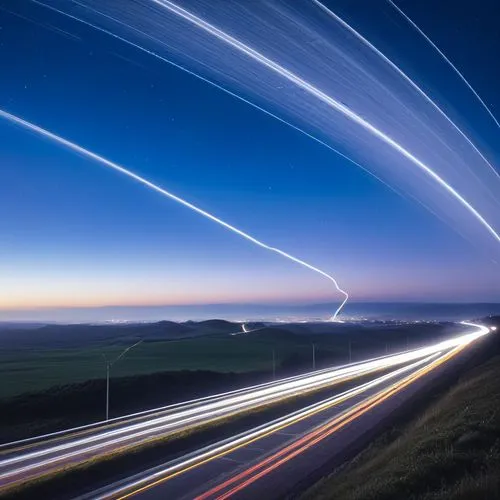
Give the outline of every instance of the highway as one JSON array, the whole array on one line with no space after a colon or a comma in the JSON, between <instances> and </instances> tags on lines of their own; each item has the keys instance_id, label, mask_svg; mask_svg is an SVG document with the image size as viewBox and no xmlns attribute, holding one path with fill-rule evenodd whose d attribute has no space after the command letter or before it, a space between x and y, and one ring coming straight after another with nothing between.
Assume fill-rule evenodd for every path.
<instances>
[{"instance_id":1,"label":"highway","mask_svg":"<svg viewBox=\"0 0 500 500\"><path fill-rule=\"evenodd\" d=\"M470 331L454 338L415 350L323 370L135 414L112 420L5 445L0 448L0 488L5 489L110 453L125 452L130 448L211 422L293 397L326 388L334 388L341 383L363 377L363 383L280 419L184 457L157 470L146 472L119 485L112 485L102 493L102 498L121 498L124 494L155 495L155 488L149 488L161 479L161 488L173 488L172 498L182 497L187 491L185 484L206 484L204 479L192 479L191 475L209 475L204 478L235 472L239 466L258 460L268 453L285 449L290 438L315 442L316 436L309 436L312 429L335 422L343 427L367 407L373 404L380 405L395 391L401 391L455 355L475 340L489 332L489 328L465 322ZM94 492L92 498L100 497L101 493ZM324 433L329 436L331 425ZM281 454L276 462L281 464Z\"/></svg>"},{"instance_id":2,"label":"highway","mask_svg":"<svg viewBox=\"0 0 500 500\"><path fill-rule=\"evenodd\" d=\"M445 365L473 342L490 331L487 327L469 324L474 330L465 335L411 352L413 359L402 366L396 366L387 373L375 375L372 380L360 384L293 413L192 453L160 466L80 497L80 500L137 498L141 499L178 498L206 500L210 499L239 498L281 498L302 481L336 459L341 462L345 450L356 441L358 436L377 424L408 398L420 387L439 374L439 368ZM418 351L421 356L417 360L414 356Z\"/></svg>"},{"instance_id":3,"label":"highway","mask_svg":"<svg viewBox=\"0 0 500 500\"><path fill-rule=\"evenodd\" d=\"M406 363L412 359L421 357L420 353L405 353L344 366L332 368L238 390L132 415L106 422L39 437L2 446L0 464L0 488L4 488L48 474L61 469L66 469L91 459L139 445L224 418L292 397L313 392L326 387L331 387L353 379Z\"/></svg>"}]
</instances>

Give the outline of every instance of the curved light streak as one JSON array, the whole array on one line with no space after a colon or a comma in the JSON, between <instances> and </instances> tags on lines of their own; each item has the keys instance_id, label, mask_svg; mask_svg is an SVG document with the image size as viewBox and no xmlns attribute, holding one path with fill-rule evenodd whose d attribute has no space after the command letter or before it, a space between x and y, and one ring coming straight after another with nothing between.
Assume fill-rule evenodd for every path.
<instances>
[{"instance_id":1,"label":"curved light streak","mask_svg":"<svg viewBox=\"0 0 500 500\"><path fill-rule=\"evenodd\" d=\"M332 146L290 122L240 95L200 74L193 71L155 52L129 40L106 29L54 7L46 4L39 0L30 0L34 3L87 26L145 53L182 71L239 100L272 118L275 119L328 149L354 165L360 168L383 184L388 188L400 196L402 194L396 189L374 173L345 154L336 149ZM156 42L161 43L160 41L148 34L132 26L127 25L127 28L142 36ZM103 17L108 18L119 25L123 25L123 23L102 13L98 13ZM78 3L79 6L86 7L82 4Z\"/></svg>"},{"instance_id":2,"label":"curved light streak","mask_svg":"<svg viewBox=\"0 0 500 500\"><path fill-rule=\"evenodd\" d=\"M116 498L121 500L129 498L150 488L230 453L301 421L309 417L336 406L388 380L427 362L435 356L428 358L380 377L372 381L358 386L327 399L314 404L258 427L242 433L219 443L204 448L187 456L187 459L174 460L172 465L168 464L165 469L155 470L145 477L114 489L110 492L96 495L97 500ZM205 498L204 495L196 498Z\"/></svg>"},{"instance_id":3,"label":"curved light streak","mask_svg":"<svg viewBox=\"0 0 500 500\"><path fill-rule=\"evenodd\" d=\"M408 363L423 363L426 359L457 348L462 348L479 338L489 333L490 329L484 326L462 321L463 325L476 328L471 332L414 350L372 359L357 363L335 367L225 393L135 414L90 426L81 427L34 438L37 442L30 446L27 440L11 443L2 448L3 457L0 461L0 490L12 487L20 481L27 481L56 471L111 452L128 449L162 436L212 422L219 418L225 417L327 387L332 387L346 381L387 369L409 370ZM348 391L344 395L356 395L366 387L372 387L373 381ZM380 381L392 376L387 373Z\"/></svg>"},{"instance_id":4,"label":"curved light streak","mask_svg":"<svg viewBox=\"0 0 500 500\"><path fill-rule=\"evenodd\" d=\"M432 100L428 94L426 93L402 70L390 59L340 17L324 5L318 0L311 0L315 4L352 34L362 43L375 53L399 75L441 115L467 142L496 175L500 177L498 172L471 140L447 114L440 108L436 102ZM393 4L396 9L398 8ZM392 2L388 0L391 4Z\"/></svg>"},{"instance_id":5,"label":"curved light streak","mask_svg":"<svg viewBox=\"0 0 500 500\"><path fill-rule=\"evenodd\" d=\"M95 161L128 177L169 198L212 221L235 233L258 246L278 254L304 267L321 275L331 281L334 285L337 291L345 296L341 303L332 316L331 321L335 321L337 316L347 301L349 297L348 293L340 288L335 278L318 268L275 247L270 246L208 212L202 209L182 198L166 190L126 168L84 148L51 132L5 111L0 109L0 117L39 134Z\"/></svg>"},{"instance_id":6,"label":"curved light streak","mask_svg":"<svg viewBox=\"0 0 500 500\"><path fill-rule=\"evenodd\" d=\"M498 127L500 128L500 124L492 112L487 105L468 81L465 77L453 63L411 18L399 7L391 0L387 0L390 5L424 38L438 53L442 58L452 69L469 89L481 104L484 109L490 116Z\"/></svg>"},{"instance_id":7,"label":"curved light streak","mask_svg":"<svg viewBox=\"0 0 500 500\"><path fill-rule=\"evenodd\" d=\"M226 500L267 474L278 468L346 426L401 391L439 366L455 355L459 353L462 348L458 347L450 353L440 356L437 360L427 359L428 363L422 368L363 401L355 405L335 418L324 423L320 426L259 462L246 469L216 486L202 495L196 496L194 500L207 500L212 497L221 500ZM228 488L232 488L219 495L218 493ZM127 498L125 494L120 500Z\"/></svg>"},{"instance_id":8,"label":"curved light streak","mask_svg":"<svg viewBox=\"0 0 500 500\"><path fill-rule=\"evenodd\" d=\"M64 437L70 434L78 434L92 430L97 427L104 426L108 427L128 421L144 418L152 418L158 416L158 414L191 407L197 404L209 402L249 392L271 387L275 387L284 383L301 381L312 375L307 373L281 379L276 381L266 382L234 390L194 399L125 415L85 425L67 429L16 441L0 444L0 452L4 452L7 448L20 450L24 446L43 441L47 442L54 438ZM369 363L391 358L395 359L395 355L387 356L387 355L356 362L327 368L314 372L313 377L320 375L330 373L334 370L336 374L341 370L349 369L357 367L361 370ZM341 373L347 373L345 370Z\"/></svg>"},{"instance_id":9,"label":"curved light streak","mask_svg":"<svg viewBox=\"0 0 500 500\"><path fill-rule=\"evenodd\" d=\"M216 38L236 49L255 61L278 74L317 98L352 121L357 124L382 141L390 146L428 175L461 203L486 229L500 244L500 235L495 230L477 210L457 191L433 170L387 134L357 114L345 105L339 102L275 61L268 58L256 50L192 13L168 0L151 0L152 2L165 8L174 14L212 35ZM322 274L323 272L314 269Z\"/></svg>"},{"instance_id":10,"label":"curved light streak","mask_svg":"<svg viewBox=\"0 0 500 500\"><path fill-rule=\"evenodd\" d=\"M468 333L415 351L410 358L405 354L407 362L419 360L368 382L356 386L346 391L284 416L255 428L213 444L167 463L136 475L129 479L118 482L93 492L89 495L84 495L79 499L97 498L101 500L113 498L125 499L152 488L221 457L225 456L260 439L348 400L409 371L410 375L383 389L367 399L355 404L337 417L321 426L312 428L306 439L300 438L296 443L278 451L273 460L301 446L307 442L314 444L354 419L387 399L456 355L477 339L489 333L490 329L484 326L465 321L461 323L478 329ZM269 460L265 458L259 465L267 465ZM216 486L210 493L218 491L220 487ZM235 482L230 477L229 484ZM205 495L196 498L203 499ZM240 473L237 478L243 477Z\"/></svg>"}]
</instances>

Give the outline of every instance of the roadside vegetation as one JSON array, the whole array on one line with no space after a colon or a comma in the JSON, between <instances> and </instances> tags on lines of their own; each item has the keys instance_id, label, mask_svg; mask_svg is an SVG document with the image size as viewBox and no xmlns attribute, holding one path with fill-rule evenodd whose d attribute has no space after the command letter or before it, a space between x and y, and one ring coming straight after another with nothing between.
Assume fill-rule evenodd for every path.
<instances>
[{"instance_id":1,"label":"roadside vegetation","mask_svg":"<svg viewBox=\"0 0 500 500\"><path fill-rule=\"evenodd\" d=\"M443 393L431 395L431 402L420 401L412 410L412 414L397 426L384 433L363 452L348 464L330 476L325 478L303 495L303 500L391 500L408 499L431 500L476 500L500 498L500 354L498 334L488 342L480 364L462 375L459 380Z\"/></svg>"}]
</instances>

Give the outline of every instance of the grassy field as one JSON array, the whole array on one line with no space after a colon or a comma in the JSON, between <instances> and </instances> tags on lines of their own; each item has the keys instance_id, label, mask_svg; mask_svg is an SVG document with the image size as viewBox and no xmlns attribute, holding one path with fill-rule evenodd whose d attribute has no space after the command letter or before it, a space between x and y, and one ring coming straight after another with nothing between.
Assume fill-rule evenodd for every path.
<instances>
[{"instance_id":1,"label":"grassy field","mask_svg":"<svg viewBox=\"0 0 500 500\"><path fill-rule=\"evenodd\" d=\"M293 371L294 367L312 368L312 343L316 346L316 367L345 363L349 361L349 342L353 360L360 359L406 348L408 338L433 338L441 333L440 326L432 325L394 326L355 328L338 325L333 333L315 333L308 330L314 326L294 325L282 325L253 333L234 336L226 333L205 335L181 339L165 340L161 338L147 339L132 350L112 368L111 377L135 376L167 371L204 370L227 373L272 371L274 350L277 372ZM0 385L0 399L15 396L23 393L43 391L53 386L71 384L104 378L106 374L106 365L103 355L112 360L126 347L135 343L145 333L130 327L123 330L125 336L96 340L89 337L89 331L75 332L68 326L68 332L59 338L68 338L71 342L41 342L45 333L39 335L38 345L34 348L29 341L12 349L0 344L0 377L5 382ZM225 328L232 332L240 327L226 323ZM323 324L317 328L326 329Z\"/></svg>"},{"instance_id":2,"label":"grassy field","mask_svg":"<svg viewBox=\"0 0 500 500\"><path fill-rule=\"evenodd\" d=\"M256 338L239 336L231 337L226 336L218 338L198 338L183 341L143 342L112 367L112 377L118 377L146 374L163 371L196 370L207 370L221 372L239 372L272 370L272 352L275 351L276 364L277 368L287 359L311 357L311 345L305 344L304 339L291 336L289 340L282 338ZM34 392L46 389L52 386L68 384L105 377L106 367L103 354L109 359L113 359L123 350L124 346L104 345L100 347L11 351L0 352L0 378L8 382L0 385L0 399L26 392ZM327 354L332 354L335 359L347 359L348 353L347 345L334 345L330 342L322 342L329 352L323 351L323 357ZM321 354L321 346L317 349Z\"/></svg>"},{"instance_id":3,"label":"grassy field","mask_svg":"<svg viewBox=\"0 0 500 500\"><path fill-rule=\"evenodd\" d=\"M303 496L301 500L397 500L401 499L442 500L454 499L459 500L500 498L500 356L497 356L463 376L458 383L449 390L410 424L392 430L383 435L340 472L324 479Z\"/></svg>"}]
</instances>

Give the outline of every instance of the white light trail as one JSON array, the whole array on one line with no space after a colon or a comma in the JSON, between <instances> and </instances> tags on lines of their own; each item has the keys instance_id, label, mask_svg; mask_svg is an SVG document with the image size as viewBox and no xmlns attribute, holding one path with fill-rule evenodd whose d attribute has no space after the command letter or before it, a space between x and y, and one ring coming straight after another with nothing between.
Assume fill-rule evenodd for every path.
<instances>
[{"instance_id":1,"label":"white light trail","mask_svg":"<svg viewBox=\"0 0 500 500\"><path fill-rule=\"evenodd\" d=\"M252 107L289 127L328 149L336 154L364 171L375 178L397 194L402 194L373 172L327 143L274 113L219 84L157 53L112 32L102 27L46 4L39 0L30 0L34 3L40 5L57 13L78 22L90 27L151 56L176 68L196 78ZM148 34L136 28L129 26L128 28L140 35L155 40ZM114 22L121 24L118 20L113 19Z\"/></svg>"},{"instance_id":2,"label":"white light trail","mask_svg":"<svg viewBox=\"0 0 500 500\"><path fill-rule=\"evenodd\" d=\"M492 112L487 105L465 77L446 55L442 51L425 33L406 13L391 0L387 1L410 25L433 47L443 59L452 69L474 95L499 128L500 128L500 124Z\"/></svg>"},{"instance_id":3,"label":"white light trail","mask_svg":"<svg viewBox=\"0 0 500 500\"><path fill-rule=\"evenodd\" d=\"M167 466L159 467L140 476L145 476L127 483L104 493L99 494L95 497L100 500L114 498L118 495L123 494L128 490L139 487L163 476L187 469L194 464L203 462L237 448L246 443L252 442L261 437L282 429L308 417L332 407L368 390L378 386L391 379L428 363L437 357L438 353L413 364L402 368L329 398L250 430L216 444L209 446L173 462ZM82 499L88 497L84 495Z\"/></svg>"},{"instance_id":4,"label":"white light trail","mask_svg":"<svg viewBox=\"0 0 500 500\"><path fill-rule=\"evenodd\" d=\"M199 405L187 404L176 411L157 416L141 422L132 422L122 427L107 429L106 425L94 435L81 436L77 435L66 442L19 454L0 460L0 481L27 471L55 465L62 462L126 444L136 444L141 441L175 429L186 428L217 417L275 402L287 397L304 393L364 375L414 362L460 346L464 346L489 333L490 329L484 326L462 321L464 325L474 327L475 331L415 350L374 359L350 365L325 369L311 374L306 374L221 395L219 399L202 398ZM11 465L27 464L10 469ZM12 443L15 448L19 443Z\"/></svg>"},{"instance_id":5,"label":"white light trail","mask_svg":"<svg viewBox=\"0 0 500 500\"><path fill-rule=\"evenodd\" d=\"M374 373L380 370L396 369L407 370L407 364L420 363L444 352L464 347L489 332L490 328L463 321L464 325L474 327L473 331L435 344L411 351L369 360L359 363L331 368L282 380L211 397L173 406L163 414L153 414L150 418L139 421L133 419L129 422L125 421L121 427L116 427L116 423L106 424L89 434L78 432L59 437L53 443L41 441L35 445L35 449L17 449L18 443L13 443L13 448L10 454L8 448L2 451L6 456L0 462L0 488L14 484L20 479L26 480L57 470L62 467L75 465L84 461L113 451L139 445L152 439L165 436L173 432L188 429L195 426L208 423L215 419L232 415L322 388L329 387L354 378ZM372 387L373 381L357 387L354 391L340 394L356 394L368 387ZM386 380L387 374L377 380Z\"/></svg>"},{"instance_id":6,"label":"white light trail","mask_svg":"<svg viewBox=\"0 0 500 500\"><path fill-rule=\"evenodd\" d=\"M102 433L95 436L84 437L79 439L37 451L18 455L0 461L0 481L5 481L13 477L49 467L96 453L104 452L112 447L118 447L128 444L133 444L155 436L160 432L167 433L172 429L187 428L197 423L207 422L214 418L268 403L273 400L280 399L312 390L324 384L331 385L336 380L342 380L347 375L359 376L380 368L379 363L368 363L362 367L351 367L341 370L332 370L334 375L327 373L320 377L307 375L300 381L292 383L287 382L273 388L261 390L230 398L226 401L209 403L199 408L184 410L178 413ZM373 386L372 381L346 393L350 397ZM401 365L402 358L395 357L387 363L387 367ZM377 380L382 381L391 375L387 375ZM396 372L404 371L410 368L404 367ZM32 460L42 458L36 462ZM15 468L8 468L13 464ZM435 356L436 352L430 355ZM422 360L416 363L421 364ZM25 465L15 465L20 463Z\"/></svg>"},{"instance_id":7,"label":"white light trail","mask_svg":"<svg viewBox=\"0 0 500 500\"><path fill-rule=\"evenodd\" d=\"M122 166L84 148L47 130L40 127L3 110L0 110L0 117L20 126L37 133L95 161L128 177L169 198L212 221L235 233L258 246L278 254L304 267L321 275L331 281L334 285L337 291L344 295L344 298L330 320L335 321L337 316L345 304L349 297L348 293L340 288L335 278L324 271L277 248L268 245L230 224L176 195L166 190Z\"/></svg>"},{"instance_id":8,"label":"white light trail","mask_svg":"<svg viewBox=\"0 0 500 500\"><path fill-rule=\"evenodd\" d=\"M402 388L416 380L421 376L427 373L429 369L437 366L457 353L467 345L490 331L487 327L466 322L461 322L465 325L477 328L474 332L419 350L424 357L418 361L381 376L334 396L235 436L193 452L185 456L139 474L129 479L112 484L88 495L83 495L79 500L86 500L90 498L97 498L101 500L120 497L125 498L146 490L150 487L204 464L214 459L219 458L271 434L337 405L406 373L412 372L408 377L398 381L371 397L376 401L380 394L384 394L385 399L394 391ZM331 427L340 419L352 415L354 411L367 405L372 400L364 400L347 410L341 412L334 421L329 421L325 425ZM315 434L319 428L317 427L311 432Z\"/></svg>"},{"instance_id":9,"label":"white light trail","mask_svg":"<svg viewBox=\"0 0 500 500\"><path fill-rule=\"evenodd\" d=\"M181 408L179 411L145 421L110 430L94 435L86 436L61 444L35 451L0 460L0 480L35 467L31 464L23 468L10 471L6 473L1 472L8 465L73 449L73 451L64 455L59 455L37 463L37 467L46 466L59 461L115 445L163 431L204 421L210 418L251 407L257 406L290 396L313 390L325 385L332 385L347 378L358 377L364 374L402 364L422 357L418 351L369 361L354 365L348 365L344 367L327 369L318 373L301 375L291 379L286 379L271 385L256 386L240 393L231 394L218 400L207 402L200 406Z\"/></svg>"},{"instance_id":10,"label":"white light trail","mask_svg":"<svg viewBox=\"0 0 500 500\"><path fill-rule=\"evenodd\" d=\"M156 416L154 414L171 411L179 409L185 409L191 406L247 392L283 384L282 383L302 380L310 374L301 374L290 377L243 388L216 394L161 407L156 408L134 413L77 427L20 440L0 445L0 450L7 448L13 448L22 445L43 440L47 441L53 438L58 438L67 434L90 430L103 425L107 426L122 423L126 420L137 419ZM387 357L383 356L366 360L334 367L334 371L364 365L369 362L376 361ZM329 367L315 372L315 376L323 373L332 372L333 368Z\"/></svg>"},{"instance_id":11,"label":"white light trail","mask_svg":"<svg viewBox=\"0 0 500 500\"><path fill-rule=\"evenodd\" d=\"M295 130L332 151L346 160L365 171L387 186L389 189L394 190L394 187L390 185L371 171L325 142L279 116L251 101L242 96L191 70L157 53L101 27L44 3L38 0L30 0L34 3L42 6L92 28L135 48L192 76L237 99ZM133 31L145 37L151 38L151 36L133 27L128 27ZM121 24L118 20L114 19L114 22Z\"/></svg>"},{"instance_id":12,"label":"white light trail","mask_svg":"<svg viewBox=\"0 0 500 500\"><path fill-rule=\"evenodd\" d=\"M431 99L429 95L422 90L409 76L384 54L340 17L324 5L318 0L312 0L312 2L322 9L326 13L345 28L367 47L375 53L399 75L441 115L468 143L496 175L500 177L498 172L471 140L458 126L438 105L435 101ZM388 1L392 4L391 0ZM397 7L393 4L396 9Z\"/></svg>"},{"instance_id":13,"label":"white light trail","mask_svg":"<svg viewBox=\"0 0 500 500\"><path fill-rule=\"evenodd\" d=\"M423 171L463 205L487 230L499 243L500 235L466 199L431 168L383 131L379 129L346 106L325 93L297 75L249 46L187 10L168 0L151 0L151 2L162 7L206 32L291 82L315 97L343 115L391 147Z\"/></svg>"}]
</instances>

